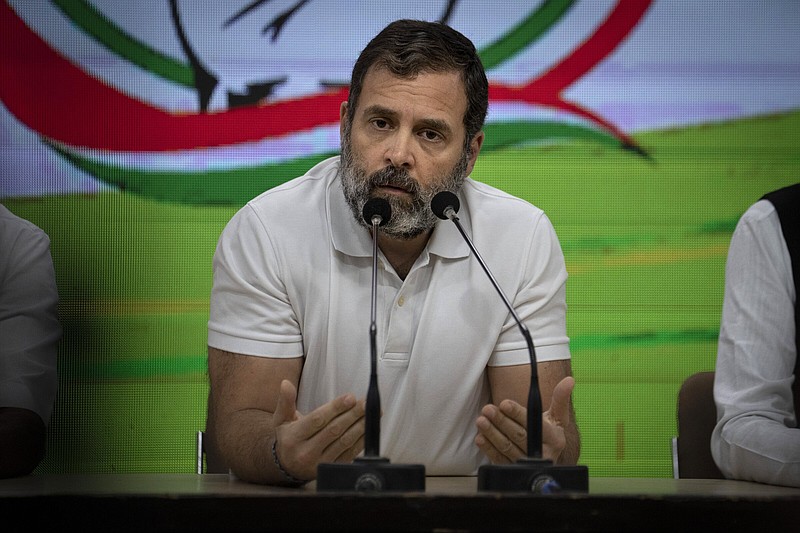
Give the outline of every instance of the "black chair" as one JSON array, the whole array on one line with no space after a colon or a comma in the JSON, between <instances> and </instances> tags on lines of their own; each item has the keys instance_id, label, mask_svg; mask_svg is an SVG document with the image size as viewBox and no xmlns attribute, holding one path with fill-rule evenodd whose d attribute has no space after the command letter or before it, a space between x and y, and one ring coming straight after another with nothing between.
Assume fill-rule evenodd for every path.
<instances>
[{"instance_id":1,"label":"black chair","mask_svg":"<svg viewBox=\"0 0 800 533\"><path fill-rule=\"evenodd\" d=\"M689 376L682 384L677 396L677 437L673 437L673 472L675 478L724 479L711 454L710 439L717 420L717 413L713 395L714 371L703 371Z\"/></svg>"}]
</instances>

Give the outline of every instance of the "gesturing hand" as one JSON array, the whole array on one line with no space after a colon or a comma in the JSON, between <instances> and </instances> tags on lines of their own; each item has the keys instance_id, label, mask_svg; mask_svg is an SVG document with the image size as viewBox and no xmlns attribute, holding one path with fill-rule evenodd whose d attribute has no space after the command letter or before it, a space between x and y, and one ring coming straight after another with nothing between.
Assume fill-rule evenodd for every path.
<instances>
[{"instance_id":1,"label":"gesturing hand","mask_svg":"<svg viewBox=\"0 0 800 533\"><path fill-rule=\"evenodd\" d=\"M273 418L279 460L284 470L296 478L307 480L316 479L318 464L322 462L350 462L364 449L365 413L365 404L363 400L357 401L352 394L345 394L304 415L299 412L296 405L297 392L291 381L285 380L281 383L279 396Z\"/></svg>"},{"instance_id":2,"label":"gesturing hand","mask_svg":"<svg viewBox=\"0 0 800 533\"><path fill-rule=\"evenodd\" d=\"M475 439L476 444L494 464L505 464L514 462L527 455L527 409L515 401L506 399L497 406L490 404L485 405L476 421L478 433ZM566 377L559 382L553 390L550 408L542 414L542 457L556 462L566 446L565 428L570 422L570 397L575 383L573 377Z\"/></svg>"}]
</instances>

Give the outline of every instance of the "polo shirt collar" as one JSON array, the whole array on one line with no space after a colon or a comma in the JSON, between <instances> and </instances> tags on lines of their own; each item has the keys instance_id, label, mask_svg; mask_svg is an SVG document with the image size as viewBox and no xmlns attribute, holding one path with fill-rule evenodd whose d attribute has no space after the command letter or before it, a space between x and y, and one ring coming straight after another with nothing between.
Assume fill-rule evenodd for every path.
<instances>
[{"instance_id":1,"label":"polo shirt collar","mask_svg":"<svg viewBox=\"0 0 800 533\"><path fill-rule=\"evenodd\" d=\"M327 194L327 207L330 214L329 220L332 245L338 252L357 257L371 257L373 245L370 231L356 222L345 199L338 176L329 182ZM455 259L469 256L470 250L454 223L448 220L439 220L426 247L429 253L445 258ZM469 236L471 233L471 226L467 209L462 209L459 213L459 221Z\"/></svg>"},{"instance_id":2,"label":"polo shirt collar","mask_svg":"<svg viewBox=\"0 0 800 533\"><path fill-rule=\"evenodd\" d=\"M449 220L439 220L436 225L427 247L431 253L444 258L454 259L468 257L470 253L469 247L453 222ZM461 209L458 214L459 222L467 234L471 236L471 225L469 215L466 209ZM460 204L464 206L463 199Z\"/></svg>"},{"instance_id":3,"label":"polo shirt collar","mask_svg":"<svg viewBox=\"0 0 800 533\"><path fill-rule=\"evenodd\" d=\"M373 248L371 234L366 228L356 222L345 199L338 175L329 181L327 195L327 207L330 214L328 219L330 226L329 230L334 249L348 255L358 257L371 257Z\"/></svg>"}]
</instances>

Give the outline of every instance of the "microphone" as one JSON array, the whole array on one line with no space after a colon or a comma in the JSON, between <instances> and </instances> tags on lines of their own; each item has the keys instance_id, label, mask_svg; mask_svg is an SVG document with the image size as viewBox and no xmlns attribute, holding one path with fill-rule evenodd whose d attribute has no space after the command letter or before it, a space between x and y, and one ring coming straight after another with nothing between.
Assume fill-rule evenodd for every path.
<instances>
[{"instance_id":1,"label":"microphone","mask_svg":"<svg viewBox=\"0 0 800 533\"><path fill-rule=\"evenodd\" d=\"M388 201L382 198L375 197L366 202L362 210L362 216L364 220L368 225L376 226L383 226L387 224L391 217L391 207Z\"/></svg>"},{"instance_id":2,"label":"microphone","mask_svg":"<svg viewBox=\"0 0 800 533\"><path fill-rule=\"evenodd\" d=\"M433 213L439 218L443 220L452 219L457 219L456 214L460 208L460 202L457 196L453 193L449 191L441 191L434 196L431 201L431 208ZM467 239L468 245L471 245L471 241ZM457 224L457 227L461 228L460 224Z\"/></svg>"},{"instance_id":3,"label":"microphone","mask_svg":"<svg viewBox=\"0 0 800 533\"><path fill-rule=\"evenodd\" d=\"M372 264L371 312L369 334L371 363L365 415L365 447L363 456L355 459L352 464L330 463L323 463L318 466L317 489L321 491L425 491L425 465L392 465L387 458L380 456L379 446L380 438L380 421L381 411L377 372L377 336L376 313L378 262L378 228L388 223L391 217L391 206L387 200L376 197L367 201L362 210L362 217L367 224L372 226L373 249Z\"/></svg>"},{"instance_id":4,"label":"microphone","mask_svg":"<svg viewBox=\"0 0 800 533\"><path fill-rule=\"evenodd\" d=\"M541 417L534 414L543 412L538 382L538 375L535 349L528 328L521 320L489 269L487 265L464 230L456 214L460 207L459 199L455 194L449 191L443 191L436 194L431 202L431 209L438 218L445 220L449 219L453 221L485 272L508 309L527 343L531 367L531 381L527 409L527 422L528 426L527 439L528 455L537 458L542 458L542 426Z\"/></svg>"},{"instance_id":5,"label":"microphone","mask_svg":"<svg viewBox=\"0 0 800 533\"><path fill-rule=\"evenodd\" d=\"M382 198L376 197L367 201L364 206L362 212L363 219L372 226L373 242L373 250L371 304L370 335L371 366L368 390L366 400L365 427L365 457L379 457L380 423L381 410L380 405L380 398L377 379L377 334L376 315L377 271L378 248L377 227L387 224L391 216L391 207L388 201Z\"/></svg>"},{"instance_id":6,"label":"microphone","mask_svg":"<svg viewBox=\"0 0 800 533\"><path fill-rule=\"evenodd\" d=\"M531 375L527 407L527 449L525 457L510 465L482 465L479 469L478 490L521 491L532 491L540 494L558 492L562 489L584 492L588 492L588 469L584 466L554 466L552 461L542 458L542 416L543 410L538 381L538 373L535 349L529 330L519 317L472 241L463 228L457 215L460 205L458 197L450 191L441 191L434 196L431 202L431 209L438 218L452 221L469 247L501 298L526 341L531 369Z\"/></svg>"}]
</instances>

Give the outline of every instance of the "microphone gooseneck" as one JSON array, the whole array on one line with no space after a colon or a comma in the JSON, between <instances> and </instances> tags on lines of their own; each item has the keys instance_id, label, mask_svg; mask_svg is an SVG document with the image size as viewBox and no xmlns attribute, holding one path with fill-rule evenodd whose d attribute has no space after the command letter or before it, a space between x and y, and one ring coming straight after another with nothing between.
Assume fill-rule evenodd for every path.
<instances>
[{"instance_id":1,"label":"microphone gooseneck","mask_svg":"<svg viewBox=\"0 0 800 533\"><path fill-rule=\"evenodd\" d=\"M391 216L391 207L388 201L382 198L371 198L364 206L362 212L364 220L372 226L373 252L371 302L370 337L370 353L371 357L370 376L366 401L365 426L365 457L379 457L380 425L380 414L381 410L377 371L377 335L376 312L377 276L378 242L378 227L387 224Z\"/></svg>"},{"instance_id":2,"label":"microphone gooseneck","mask_svg":"<svg viewBox=\"0 0 800 533\"><path fill-rule=\"evenodd\" d=\"M443 191L436 194L431 201L431 209L436 216L444 220L452 220L477 259L503 301L524 337L527 344L531 367L531 380L527 408L527 456L538 459L542 457L542 403L539 389L537 363L534 346L528 328L521 320L471 240L464 230L457 215L460 205L458 197L450 191Z\"/></svg>"},{"instance_id":3,"label":"microphone gooseneck","mask_svg":"<svg viewBox=\"0 0 800 533\"><path fill-rule=\"evenodd\" d=\"M369 383L366 399L364 450L363 456L356 457L351 464L337 462L320 463L317 468L317 491L352 491L367 492L390 491L425 491L425 466L421 464L392 464L388 458L380 456L380 427L381 409L378 385L377 364L377 335L376 316L378 244L378 227L387 224L391 217L391 207L386 199L374 198L366 202L361 214L372 230L373 246L370 335L371 363Z\"/></svg>"}]
</instances>

